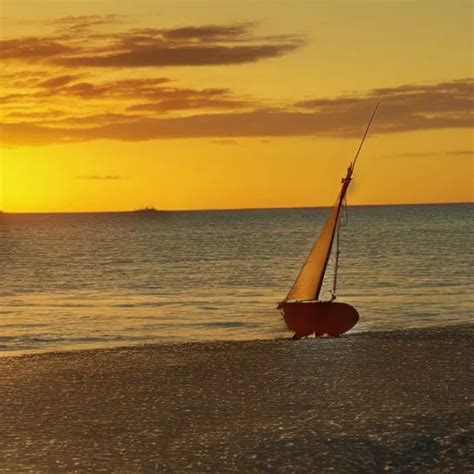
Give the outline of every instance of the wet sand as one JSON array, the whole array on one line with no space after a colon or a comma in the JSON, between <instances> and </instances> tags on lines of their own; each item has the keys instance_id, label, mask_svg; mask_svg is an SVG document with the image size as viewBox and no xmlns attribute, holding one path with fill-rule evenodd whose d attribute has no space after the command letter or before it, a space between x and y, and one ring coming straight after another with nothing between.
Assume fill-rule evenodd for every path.
<instances>
[{"instance_id":1,"label":"wet sand","mask_svg":"<svg viewBox=\"0 0 474 474\"><path fill-rule=\"evenodd\" d=\"M190 471L291 472L321 471L356 472L361 470L430 471L468 472L474 467L472 358L471 354L474 329L473 325L350 335L335 339L198 343L55 353L0 359L0 472L114 471L127 472L147 471L174 472Z\"/></svg>"}]
</instances>

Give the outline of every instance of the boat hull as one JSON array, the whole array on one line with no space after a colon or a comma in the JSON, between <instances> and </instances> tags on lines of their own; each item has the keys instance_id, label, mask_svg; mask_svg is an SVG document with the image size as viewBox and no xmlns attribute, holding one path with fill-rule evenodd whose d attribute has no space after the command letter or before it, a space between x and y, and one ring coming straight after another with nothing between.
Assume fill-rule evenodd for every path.
<instances>
[{"instance_id":1,"label":"boat hull","mask_svg":"<svg viewBox=\"0 0 474 474\"><path fill-rule=\"evenodd\" d=\"M356 325L359 319L359 315L356 309L350 305L345 303L327 302L282 302L280 306L288 329L295 333L294 339L298 339L313 334L318 335L326 334L335 337L348 331Z\"/></svg>"}]
</instances>

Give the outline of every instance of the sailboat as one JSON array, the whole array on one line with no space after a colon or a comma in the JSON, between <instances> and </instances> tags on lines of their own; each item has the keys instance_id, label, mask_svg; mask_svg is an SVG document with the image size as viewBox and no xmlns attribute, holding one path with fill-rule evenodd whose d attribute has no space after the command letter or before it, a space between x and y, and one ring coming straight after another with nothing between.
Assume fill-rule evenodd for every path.
<instances>
[{"instance_id":1,"label":"sailboat","mask_svg":"<svg viewBox=\"0 0 474 474\"><path fill-rule=\"evenodd\" d=\"M278 306L282 313L288 329L294 332L293 339L299 339L313 334L317 336L327 335L335 337L348 331L356 325L359 319L359 314L354 307L346 303L335 302L336 296L337 272L339 261L339 230L344 208L346 204L346 195L351 182L356 163L379 105L378 102L369 121L355 157L348 167L345 177L341 180L342 186L341 190L334 205L331 209L325 224L308 257L286 297ZM333 284L330 301L320 301L319 298L332 249L336 240L335 263Z\"/></svg>"}]
</instances>

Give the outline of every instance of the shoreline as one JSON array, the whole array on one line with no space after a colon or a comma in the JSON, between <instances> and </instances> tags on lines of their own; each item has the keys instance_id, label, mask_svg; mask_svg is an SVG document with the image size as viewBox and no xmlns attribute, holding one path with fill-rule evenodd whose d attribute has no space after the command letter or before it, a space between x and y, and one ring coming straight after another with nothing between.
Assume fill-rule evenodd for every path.
<instances>
[{"instance_id":1,"label":"shoreline","mask_svg":"<svg viewBox=\"0 0 474 474\"><path fill-rule=\"evenodd\" d=\"M291 341L291 335L289 330L288 337L243 339L221 339L205 340L183 341L171 341L155 342L117 343L111 342L103 346L86 343L70 347L63 347L55 349L7 350L0 350L0 360L12 358L22 357L46 356L52 354L58 354L75 352L108 351L153 348L202 345L229 343L242 344L256 342L274 342ZM414 331L421 331L442 330L448 328L474 328L474 323L453 323L452 322L433 326L419 326L400 329L366 329L362 331L356 330L352 330L347 333L340 336L339 338L349 338L365 336L369 334L387 334L396 335ZM324 340L332 338L321 337L317 339L312 337L307 337L302 340Z\"/></svg>"},{"instance_id":2,"label":"shoreline","mask_svg":"<svg viewBox=\"0 0 474 474\"><path fill-rule=\"evenodd\" d=\"M0 472L120 471L201 472L276 472L313 471L359 472L363 470L470 471L474 462L472 447L474 414L472 409L471 352L474 324L461 324L434 328L358 333L343 337L292 341L286 339L176 343L44 353L0 358L0 403L3 423L0 432Z\"/></svg>"}]
</instances>

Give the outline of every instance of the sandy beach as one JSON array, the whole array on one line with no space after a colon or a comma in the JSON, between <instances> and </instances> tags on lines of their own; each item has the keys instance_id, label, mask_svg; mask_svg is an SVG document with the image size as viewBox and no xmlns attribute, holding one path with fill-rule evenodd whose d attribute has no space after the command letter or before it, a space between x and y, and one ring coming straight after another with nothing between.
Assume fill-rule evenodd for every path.
<instances>
[{"instance_id":1,"label":"sandy beach","mask_svg":"<svg viewBox=\"0 0 474 474\"><path fill-rule=\"evenodd\" d=\"M127 348L51 353L0 359L0 472L116 471L125 472L148 471L173 472L190 471L291 472L319 471L354 472L362 470L433 471L468 472L474 465L471 355L473 325L355 334L335 339L280 340L155 345Z\"/></svg>"}]
</instances>

